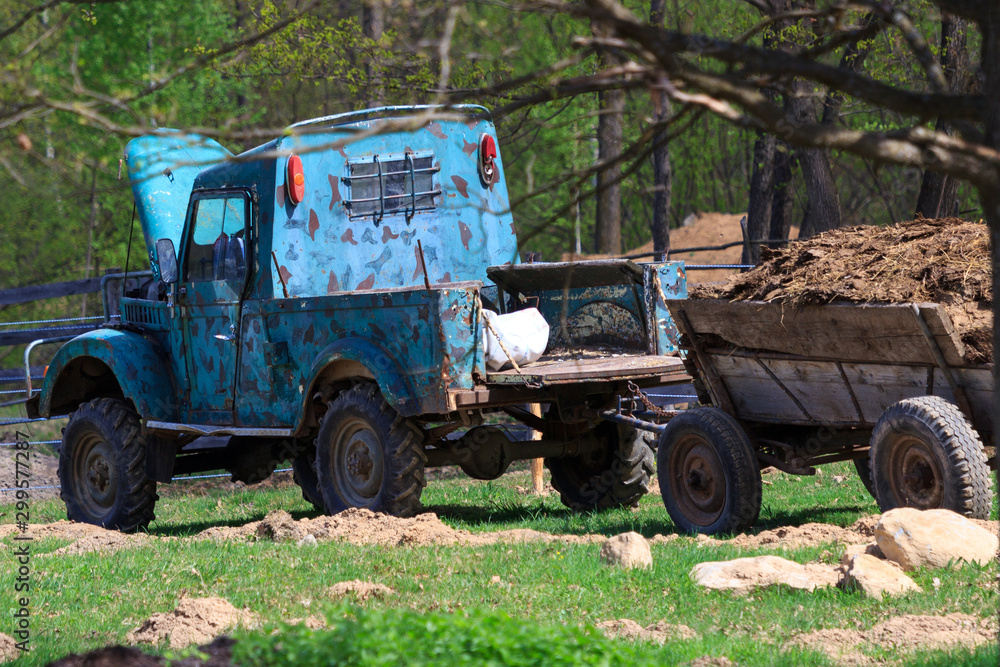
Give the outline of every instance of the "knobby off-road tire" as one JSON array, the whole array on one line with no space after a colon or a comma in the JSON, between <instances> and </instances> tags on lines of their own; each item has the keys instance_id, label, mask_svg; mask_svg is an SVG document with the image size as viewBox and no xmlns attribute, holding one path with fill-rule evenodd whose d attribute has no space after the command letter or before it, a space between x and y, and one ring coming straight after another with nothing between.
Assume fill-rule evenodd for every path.
<instances>
[{"instance_id":1,"label":"knobby off-road tire","mask_svg":"<svg viewBox=\"0 0 1000 667\"><path fill-rule=\"evenodd\" d=\"M925 396L901 401L891 406L882 414L873 431L869 455L876 498L882 511L904 506L922 509L948 509L972 518L988 519L992 500L989 470L982 442L973 428L955 405L939 397Z\"/></svg>"},{"instance_id":2,"label":"knobby off-road tire","mask_svg":"<svg viewBox=\"0 0 1000 667\"><path fill-rule=\"evenodd\" d=\"M641 497L649 492L649 484L653 473L654 455L647 432L632 427L611 422L603 422L594 430L604 446L574 457L554 458L545 459L545 464L550 471L552 487L560 493L562 504L576 511L588 511L635 506Z\"/></svg>"},{"instance_id":3,"label":"knobby off-road tire","mask_svg":"<svg viewBox=\"0 0 1000 667\"><path fill-rule=\"evenodd\" d=\"M424 472L426 456L423 450L421 430L408 420L399 416L386 402L375 385L366 382L345 391L332 400L322 420L316 442L316 477L324 511L330 514L357 507L402 517L413 516L421 510L420 496L426 484Z\"/></svg>"},{"instance_id":4,"label":"knobby off-road tire","mask_svg":"<svg viewBox=\"0 0 1000 667\"><path fill-rule=\"evenodd\" d=\"M147 477L145 468L146 444L138 415L120 400L100 397L82 405L73 413L65 429L59 454L58 471L61 487L60 495L66 506L68 519L127 532L144 528L154 519L154 506L157 498L155 482Z\"/></svg>"},{"instance_id":5,"label":"knobby off-road tire","mask_svg":"<svg viewBox=\"0 0 1000 667\"><path fill-rule=\"evenodd\" d=\"M876 497L874 487L872 481L871 469L868 455L862 457L853 459L854 466L860 479L868 493L874 498Z\"/></svg>"},{"instance_id":6,"label":"knobby off-road tire","mask_svg":"<svg viewBox=\"0 0 1000 667\"><path fill-rule=\"evenodd\" d=\"M310 443L304 453L292 458L291 462L293 470L293 480L300 487L303 499L310 503L319 511L324 511L323 497L320 492L316 472L316 456L315 443Z\"/></svg>"},{"instance_id":7,"label":"knobby off-road tire","mask_svg":"<svg viewBox=\"0 0 1000 667\"><path fill-rule=\"evenodd\" d=\"M760 468L748 436L731 415L715 408L700 408L682 412L669 421L659 440L657 456L658 478L664 503L668 513L681 531L711 534L744 532L756 522L761 508L762 490Z\"/></svg>"}]
</instances>

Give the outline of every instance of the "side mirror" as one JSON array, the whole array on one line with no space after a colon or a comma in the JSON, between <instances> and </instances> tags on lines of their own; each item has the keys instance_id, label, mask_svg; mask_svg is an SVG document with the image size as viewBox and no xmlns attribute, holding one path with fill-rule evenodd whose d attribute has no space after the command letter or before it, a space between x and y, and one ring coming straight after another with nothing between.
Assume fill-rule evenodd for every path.
<instances>
[{"instance_id":1,"label":"side mirror","mask_svg":"<svg viewBox=\"0 0 1000 667\"><path fill-rule=\"evenodd\" d=\"M172 284L178 281L178 270L175 249L172 240L168 238L163 238L156 241L156 248L160 278L165 283Z\"/></svg>"}]
</instances>

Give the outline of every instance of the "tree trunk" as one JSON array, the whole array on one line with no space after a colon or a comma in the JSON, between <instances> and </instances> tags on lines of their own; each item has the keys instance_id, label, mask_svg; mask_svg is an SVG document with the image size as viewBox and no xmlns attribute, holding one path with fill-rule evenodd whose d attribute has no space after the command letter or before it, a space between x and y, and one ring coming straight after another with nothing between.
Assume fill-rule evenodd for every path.
<instances>
[{"instance_id":1,"label":"tree trunk","mask_svg":"<svg viewBox=\"0 0 1000 667\"><path fill-rule=\"evenodd\" d=\"M672 190L672 171L668 146L665 142L663 145L655 148L652 155L654 200L651 227L655 255L654 260L659 261L665 259L670 247L669 232L669 218ZM661 122L670 117L670 103L665 91L654 90L654 122ZM650 0L650 25L662 26L664 22L664 8L665 0ZM666 134L665 130L653 138L654 142L660 141Z\"/></svg>"},{"instance_id":2,"label":"tree trunk","mask_svg":"<svg viewBox=\"0 0 1000 667\"><path fill-rule=\"evenodd\" d=\"M385 19L385 0L367 0L364 5L363 14L363 27L366 36L376 41L380 40L383 35ZM366 62L365 66L367 85L367 95L366 106L370 108L384 105L385 96L378 65L369 58Z\"/></svg>"},{"instance_id":3,"label":"tree trunk","mask_svg":"<svg viewBox=\"0 0 1000 667\"><path fill-rule=\"evenodd\" d=\"M946 12L942 12L942 25L940 59L949 86L953 92L962 93L968 92L968 87L965 83L969 69L969 60L966 45L967 21ZM952 177L925 169L920 191L918 195L915 214L930 218L958 215L957 181ZM936 125L936 131L953 134L953 130L944 122L939 119Z\"/></svg>"},{"instance_id":4,"label":"tree trunk","mask_svg":"<svg viewBox=\"0 0 1000 667\"><path fill-rule=\"evenodd\" d=\"M621 193L619 180L621 176L621 166L616 164L602 167L597 176L597 187L595 232L596 252L606 254L618 254L621 250ZM622 142L622 119L624 108L624 91L616 90L599 94L600 113L598 127L599 163L606 163L620 156Z\"/></svg>"},{"instance_id":5,"label":"tree trunk","mask_svg":"<svg viewBox=\"0 0 1000 667\"><path fill-rule=\"evenodd\" d=\"M758 132L754 146L753 167L751 178L747 219L747 234L751 240L761 240L767 238L772 222L772 206L774 191L774 170L776 139L774 135ZM760 247L757 243L745 247L740 262L746 264L758 264L760 255Z\"/></svg>"},{"instance_id":6,"label":"tree trunk","mask_svg":"<svg viewBox=\"0 0 1000 667\"><path fill-rule=\"evenodd\" d=\"M808 200L807 212L798 238L807 238L816 234L839 227L841 223L840 202L827 151L819 149L808 149L800 148L795 153L802 172ZM811 84L796 82L788 102L788 107L793 118L803 123L816 123L815 99L811 95Z\"/></svg>"},{"instance_id":7,"label":"tree trunk","mask_svg":"<svg viewBox=\"0 0 1000 667\"><path fill-rule=\"evenodd\" d=\"M783 142L775 147L774 159L773 194L771 204L771 210L770 229L767 238L773 240L786 240L790 237L791 217L791 206L792 202L790 191L793 175L792 170L791 149ZM769 247L778 247L780 244L768 244Z\"/></svg>"}]
</instances>

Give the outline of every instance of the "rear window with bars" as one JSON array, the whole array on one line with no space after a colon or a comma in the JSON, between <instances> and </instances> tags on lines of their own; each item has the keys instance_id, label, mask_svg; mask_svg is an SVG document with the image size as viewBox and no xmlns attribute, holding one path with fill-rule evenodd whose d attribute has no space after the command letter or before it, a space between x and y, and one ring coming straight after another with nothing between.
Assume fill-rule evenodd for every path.
<instances>
[{"instance_id":1,"label":"rear window with bars","mask_svg":"<svg viewBox=\"0 0 1000 667\"><path fill-rule=\"evenodd\" d=\"M433 209L442 191L435 184L434 175L440 168L433 166L433 154L408 153L404 155L377 156L348 162L348 176L343 179L349 188L349 197L345 202L350 218L370 216L377 220L387 214L405 214L408 218L417 212Z\"/></svg>"}]
</instances>

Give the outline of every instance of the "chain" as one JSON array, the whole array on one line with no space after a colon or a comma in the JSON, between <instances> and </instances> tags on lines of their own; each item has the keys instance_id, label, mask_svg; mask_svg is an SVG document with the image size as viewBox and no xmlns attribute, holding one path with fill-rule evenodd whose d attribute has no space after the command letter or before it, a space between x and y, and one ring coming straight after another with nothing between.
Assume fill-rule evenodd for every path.
<instances>
[{"instance_id":1,"label":"chain","mask_svg":"<svg viewBox=\"0 0 1000 667\"><path fill-rule=\"evenodd\" d=\"M651 402L647 395L632 381L628 381L628 388L630 392L642 402L646 409L648 411L659 416L668 417L672 417L674 413L667 411Z\"/></svg>"}]
</instances>

